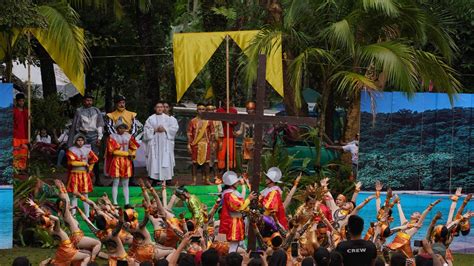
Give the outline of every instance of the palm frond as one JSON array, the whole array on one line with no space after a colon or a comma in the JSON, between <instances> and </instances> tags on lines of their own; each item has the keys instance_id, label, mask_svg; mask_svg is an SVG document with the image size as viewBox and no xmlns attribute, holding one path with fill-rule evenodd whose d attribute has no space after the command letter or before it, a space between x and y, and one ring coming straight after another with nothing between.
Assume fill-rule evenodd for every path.
<instances>
[{"instance_id":1,"label":"palm frond","mask_svg":"<svg viewBox=\"0 0 474 266\"><path fill-rule=\"evenodd\" d=\"M329 51L319 48L308 48L299 55L293 60L289 66L289 71L288 71L290 82L292 86L295 91L295 104L297 108L300 108L302 104L301 97L302 82L303 76L307 68L307 64L308 60L315 60L319 63L324 62L331 64L335 62L335 60Z\"/></svg>"},{"instance_id":2,"label":"palm frond","mask_svg":"<svg viewBox=\"0 0 474 266\"><path fill-rule=\"evenodd\" d=\"M448 62L451 62L455 55L459 50L455 42L452 37L452 32L449 31L447 27L456 23L454 19L448 12L444 10L432 9L430 14L427 14L427 20L425 24L426 29L426 33L428 42L432 44L444 58L446 58Z\"/></svg>"},{"instance_id":3,"label":"palm frond","mask_svg":"<svg viewBox=\"0 0 474 266\"><path fill-rule=\"evenodd\" d=\"M413 51L411 47L400 42L390 41L388 42L382 42L360 47L360 55L364 65L375 64L376 70L379 70L385 74L387 78L387 82L395 88L411 94L417 90L418 84L416 73L413 63L414 58Z\"/></svg>"},{"instance_id":4,"label":"palm frond","mask_svg":"<svg viewBox=\"0 0 474 266\"><path fill-rule=\"evenodd\" d=\"M355 72L347 71L340 71L330 77L330 81L332 84L336 84L336 89L340 94L354 95L364 88L371 89L377 89L376 83L369 78L361 74Z\"/></svg>"},{"instance_id":5,"label":"palm frond","mask_svg":"<svg viewBox=\"0 0 474 266\"><path fill-rule=\"evenodd\" d=\"M110 12L108 11L112 10L114 15L116 19L122 19L124 15L124 12L123 7L120 1L121 0L68 0L68 4L69 3L74 7L80 8L84 8L84 6L92 7L96 10L106 12Z\"/></svg>"},{"instance_id":6,"label":"palm frond","mask_svg":"<svg viewBox=\"0 0 474 266\"><path fill-rule=\"evenodd\" d=\"M423 82L424 89L427 89L429 85L429 81L433 81L434 87L437 91L447 92L451 102L453 102L453 96L462 90L462 86L457 78L458 74L455 70L442 60L441 57L437 56L432 53L420 50L416 50L414 54L415 56L415 66L418 74L420 78Z\"/></svg>"},{"instance_id":7,"label":"palm frond","mask_svg":"<svg viewBox=\"0 0 474 266\"><path fill-rule=\"evenodd\" d=\"M339 47L347 51L351 54L353 54L355 49L354 47L355 41L354 33L352 30L348 20L344 18L343 20L333 23L325 29L320 34L323 39L327 38L332 45L337 48Z\"/></svg>"},{"instance_id":8,"label":"palm frond","mask_svg":"<svg viewBox=\"0 0 474 266\"><path fill-rule=\"evenodd\" d=\"M362 4L363 8L367 11L371 9L381 12L385 15L389 17L395 17L399 16L400 12L399 10L399 6L395 1L391 0L362 0Z\"/></svg>"},{"instance_id":9,"label":"palm frond","mask_svg":"<svg viewBox=\"0 0 474 266\"><path fill-rule=\"evenodd\" d=\"M54 4L39 6L37 11L46 18L47 24L47 29L40 29L36 28L30 30L46 50L51 57L62 69L66 75L77 89L82 93L84 89L84 64L87 62L89 53L87 49L83 30L77 26L79 19L78 14L65 2L62 1Z\"/></svg>"}]
</instances>

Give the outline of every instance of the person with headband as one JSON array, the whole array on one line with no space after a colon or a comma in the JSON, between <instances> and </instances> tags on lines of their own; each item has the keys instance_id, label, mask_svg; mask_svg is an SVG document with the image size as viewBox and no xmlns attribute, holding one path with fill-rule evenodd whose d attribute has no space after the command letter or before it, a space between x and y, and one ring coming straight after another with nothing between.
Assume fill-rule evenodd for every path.
<instances>
[{"instance_id":1,"label":"person with headband","mask_svg":"<svg viewBox=\"0 0 474 266\"><path fill-rule=\"evenodd\" d=\"M192 160L192 172L193 186L196 182L198 165L199 166L203 167L202 176L203 181L207 184L211 184L209 177L209 167L211 151L211 147L210 143L214 136L214 132L211 121L202 119L201 116L206 110L205 104L197 104L197 116L191 120L188 124L187 130L188 144L187 148Z\"/></svg>"}]
</instances>

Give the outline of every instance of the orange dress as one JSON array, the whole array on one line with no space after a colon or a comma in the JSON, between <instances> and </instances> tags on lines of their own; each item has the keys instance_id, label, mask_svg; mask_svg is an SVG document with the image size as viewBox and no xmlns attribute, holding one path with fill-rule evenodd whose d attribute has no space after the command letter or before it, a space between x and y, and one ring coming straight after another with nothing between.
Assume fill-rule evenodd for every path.
<instances>
[{"instance_id":1,"label":"orange dress","mask_svg":"<svg viewBox=\"0 0 474 266\"><path fill-rule=\"evenodd\" d=\"M121 135L117 134L113 134L108 138L107 145L107 158L108 162L106 171L108 176L115 178L129 178L133 176L133 164L132 159L135 157L136 151L140 146L132 135L127 132Z\"/></svg>"},{"instance_id":2,"label":"orange dress","mask_svg":"<svg viewBox=\"0 0 474 266\"><path fill-rule=\"evenodd\" d=\"M140 245L134 241L133 242L131 246L128 251L128 257L134 258L136 262L141 263L139 262L153 261L154 257L155 250L155 246L154 245L150 243L151 244Z\"/></svg>"},{"instance_id":3,"label":"orange dress","mask_svg":"<svg viewBox=\"0 0 474 266\"><path fill-rule=\"evenodd\" d=\"M78 231L73 232L70 237L70 239L74 246L77 247L77 244L81 241L84 236L84 232L82 230L78 230Z\"/></svg>"},{"instance_id":4,"label":"orange dress","mask_svg":"<svg viewBox=\"0 0 474 266\"><path fill-rule=\"evenodd\" d=\"M250 203L249 199L244 200L241 196L239 192L232 188L224 191L222 197L222 206L220 214L220 222L219 233L225 234L228 241L242 241L245 237L245 227L242 215L239 211L246 209Z\"/></svg>"},{"instance_id":5,"label":"orange dress","mask_svg":"<svg viewBox=\"0 0 474 266\"><path fill-rule=\"evenodd\" d=\"M16 107L13 110L13 165L15 169L22 170L26 169L27 165L28 149L27 144L29 143L28 136L28 108L20 109Z\"/></svg>"},{"instance_id":6,"label":"orange dress","mask_svg":"<svg viewBox=\"0 0 474 266\"><path fill-rule=\"evenodd\" d=\"M90 193L93 189L92 180L90 174L92 170L94 165L98 160L97 155L91 150L90 145L85 145L80 148L75 146L70 147L66 154L68 160L69 172L69 177L67 185L67 191L70 193Z\"/></svg>"},{"instance_id":7,"label":"orange dress","mask_svg":"<svg viewBox=\"0 0 474 266\"><path fill-rule=\"evenodd\" d=\"M71 264L74 257L77 253L78 251L74 246L70 239L66 239L68 240L63 240L58 247L55 256L51 263L56 266L68 266Z\"/></svg>"}]
</instances>

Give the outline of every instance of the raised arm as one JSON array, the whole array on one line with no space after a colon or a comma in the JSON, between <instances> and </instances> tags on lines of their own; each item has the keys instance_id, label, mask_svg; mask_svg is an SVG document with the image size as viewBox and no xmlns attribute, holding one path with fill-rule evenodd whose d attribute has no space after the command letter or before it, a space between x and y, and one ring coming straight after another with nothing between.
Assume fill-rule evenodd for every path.
<instances>
[{"instance_id":1,"label":"raised arm","mask_svg":"<svg viewBox=\"0 0 474 266\"><path fill-rule=\"evenodd\" d=\"M283 205L285 209L286 211L286 209L289 205L297 189L297 188L302 176L302 173L300 173L298 177L295 180L293 186L290 191L287 195L284 201Z\"/></svg>"},{"instance_id":2,"label":"raised arm","mask_svg":"<svg viewBox=\"0 0 474 266\"><path fill-rule=\"evenodd\" d=\"M457 212L455 217L457 218L458 217L462 216L462 214L467 204L468 204L472 197L472 194L468 194L463 201L463 202Z\"/></svg>"},{"instance_id":3,"label":"raised arm","mask_svg":"<svg viewBox=\"0 0 474 266\"><path fill-rule=\"evenodd\" d=\"M441 212L438 211L436 215L435 215L431 221L431 222L427 230L426 234L425 239L429 241L431 240L431 235L434 228L437 222L442 216Z\"/></svg>"},{"instance_id":4,"label":"raised arm","mask_svg":"<svg viewBox=\"0 0 474 266\"><path fill-rule=\"evenodd\" d=\"M448 224L453 220L453 216L456 208L457 202L460 196L461 196L462 188L460 187L459 186L456 190L455 194L452 196L451 197L452 203L451 203L449 212L446 224Z\"/></svg>"},{"instance_id":5,"label":"raised arm","mask_svg":"<svg viewBox=\"0 0 474 266\"><path fill-rule=\"evenodd\" d=\"M93 201L81 194L76 192L76 193L73 194L82 201L88 204L94 208L96 210L100 209L94 201Z\"/></svg>"},{"instance_id":6,"label":"raised arm","mask_svg":"<svg viewBox=\"0 0 474 266\"><path fill-rule=\"evenodd\" d=\"M145 201L146 205L150 205L151 204L150 202L150 198L146 187L143 181L144 180L138 179L138 183L141 188L143 197Z\"/></svg>"},{"instance_id":7,"label":"raised arm","mask_svg":"<svg viewBox=\"0 0 474 266\"><path fill-rule=\"evenodd\" d=\"M381 201L380 197L381 191L383 187L383 186L381 182L377 180L375 184L375 188L376 192L375 191L376 201L376 210L378 213L381 207Z\"/></svg>"},{"instance_id":8,"label":"raised arm","mask_svg":"<svg viewBox=\"0 0 474 266\"><path fill-rule=\"evenodd\" d=\"M361 189L362 184L360 181L356 183L355 186L354 193L353 193L351 201L354 202L356 202L357 197Z\"/></svg>"},{"instance_id":9,"label":"raised arm","mask_svg":"<svg viewBox=\"0 0 474 266\"><path fill-rule=\"evenodd\" d=\"M178 261L178 259L181 253L186 247L190 242L190 240L193 234L191 233L193 232L189 232L185 234L180 244L177 249L170 254L166 259L169 263L170 266L176 266Z\"/></svg>"},{"instance_id":10,"label":"raised arm","mask_svg":"<svg viewBox=\"0 0 474 266\"><path fill-rule=\"evenodd\" d=\"M80 208L76 207L77 212L79 213L82 218L86 223L86 224L92 233L94 233L94 235L98 235L96 234L100 231L99 230L89 219Z\"/></svg>"},{"instance_id":11,"label":"raised arm","mask_svg":"<svg viewBox=\"0 0 474 266\"><path fill-rule=\"evenodd\" d=\"M157 207L159 211L163 216L168 217L168 215L164 207L163 206L161 201L156 191L151 185L148 181L146 183L148 187L150 192L151 192L154 199L157 205Z\"/></svg>"},{"instance_id":12,"label":"raised arm","mask_svg":"<svg viewBox=\"0 0 474 266\"><path fill-rule=\"evenodd\" d=\"M357 205L351 213L351 215L355 215L356 214L365 206L373 199L377 196L373 195L368 197L361 203L362 204Z\"/></svg>"},{"instance_id":13,"label":"raised arm","mask_svg":"<svg viewBox=\"0 0 474 266\"><path fill-rule=\"evenodd\" d=\"M400 220L400 224L401 226L405 225L408 221L405 216L401 205L400 199L398 195L395 195L394 198L394 202L397 206L397 209L399 214Z\"/></svg>"}]
</instances>

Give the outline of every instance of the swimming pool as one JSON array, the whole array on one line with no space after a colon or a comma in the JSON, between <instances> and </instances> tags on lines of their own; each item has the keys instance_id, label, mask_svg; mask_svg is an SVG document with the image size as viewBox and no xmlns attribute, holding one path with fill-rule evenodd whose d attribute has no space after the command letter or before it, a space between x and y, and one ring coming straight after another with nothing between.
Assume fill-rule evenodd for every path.
<instances>
[{"instance_id":1,"label":"swimming pool","mask_svg":"<svg viewBox=\"0 0 474 266\"><path fill-rule=\"evenodd\" d=\"M0 249L7 249L12 248L13 226L13 187L0 187Z\"/></svg>"},{"instance_id":2,"label":"swimming pool","mask_svg":"<svg viewBox=\"0 0 474 266\"><path fill-rule=\"evenodd\" d=\"M435 206L431 212L427 216L423 224L423 226L412 239L411 243L413 244L413 240L423 239L425 235L432 218L433 218L439 210L443 215L439 223L445 223L448 215L451 202L449 195L423 194L418 194L396 193L400 197L403 210L405 216L408 220L412 213L416 211L423 212L428 205L438 199L442 200L439 204ZM464 253L474 253L474 231L473 229L469 235L456 237L450 248L455 252ZM372 221L376 221L376 215L375 198L359 212L360 216L364 218L365 222L364 228L366 231ZM392 228L400 225L399 214L396 206L393 207L393 215L394 221L391 225ZM361 203L366 198L371 195L374 195L374 192L361 192L357 199L357 204ZM471 200L466 207L464 212L470 210L474 210L474 202ZM463 195L458 201L457 207L459 207L464 199ZM381 194L382 205L385 199L385 194ZM394 236L392 236L387 242L391 241Z\"/></svg>"}]
</instances>

